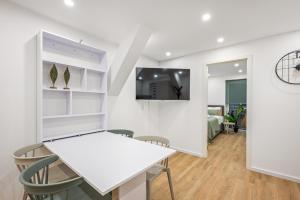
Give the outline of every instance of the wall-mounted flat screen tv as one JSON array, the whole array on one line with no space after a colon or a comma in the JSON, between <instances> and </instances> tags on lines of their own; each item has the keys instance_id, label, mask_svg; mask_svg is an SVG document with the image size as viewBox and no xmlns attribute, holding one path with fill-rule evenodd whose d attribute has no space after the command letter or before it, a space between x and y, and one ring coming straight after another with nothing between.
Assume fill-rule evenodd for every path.
<instances>
[{"instance_id":1,"label":"wall-mounted flat screen tv","mask_svg":"<svg viewBox=\"0 0 300 200\"><path fill-rule=\"evenodd\" d=\"M160 68L136 68L136 99L147 100L190 100L190 69L182 69Z\"/></svg>"}]
</instances>

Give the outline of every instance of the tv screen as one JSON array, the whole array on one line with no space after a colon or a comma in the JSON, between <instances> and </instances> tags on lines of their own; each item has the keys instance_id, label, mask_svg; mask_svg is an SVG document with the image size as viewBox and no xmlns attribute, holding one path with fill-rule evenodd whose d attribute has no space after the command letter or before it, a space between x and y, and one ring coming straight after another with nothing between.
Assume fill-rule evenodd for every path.
<instances>
[{"instance_id":1,"label":"tv screen","mask_svg":"<svg viewBox=\"0 0 300 200\"><path fill-rule=\"evenodd\" d=\"M136 68L136 99L153 100L190 100L190 69L181 69L159 68Z\"/></svg>"}]
</instances>

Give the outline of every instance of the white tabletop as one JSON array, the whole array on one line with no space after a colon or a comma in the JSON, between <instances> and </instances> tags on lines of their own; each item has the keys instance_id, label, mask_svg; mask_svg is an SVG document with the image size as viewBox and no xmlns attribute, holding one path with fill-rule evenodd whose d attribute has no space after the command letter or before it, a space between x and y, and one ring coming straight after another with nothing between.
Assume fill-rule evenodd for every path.
<instances>
[{"instance_id":1,"label":"white tabletop","mask_svg":"<svg viewBox=\"0 0 300 200\"><path fill-rule=\"evenodd\" d=\"M120 186L140 174L144 172L156 163L168 157L176 152L175 150L158 146L122 136L106 132L100 132L98 133L58 140L51 142L45 142L45 146L51 151L60 157L62 161L78 174L83 177L87 182L99 192L104 195Z\"/></svg>"}]
</instances>

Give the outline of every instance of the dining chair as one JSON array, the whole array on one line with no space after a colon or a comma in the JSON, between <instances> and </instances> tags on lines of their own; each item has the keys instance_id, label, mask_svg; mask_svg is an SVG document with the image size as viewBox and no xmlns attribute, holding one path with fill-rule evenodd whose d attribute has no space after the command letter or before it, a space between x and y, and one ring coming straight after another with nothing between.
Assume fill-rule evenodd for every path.
<instances>
[{"instance_id":1,"label":"dining chair","mask_svg":"<svg viewBox=\"0 0 300 200\"><path fill-rule=\"evenodd\" d=\"M14 160L17 167L20 172L21 173L30 166L40 160L48 157L52 155L53 155L50 151L46 149L44 145L41 143L37 143L39 144L35 144L23 147L14 152L13 155ZM65 179L66 179L77 176L73 171L64 164L61 162L57 162L56 165L53 165L50 170L54 172L53 175L49 177L50 180ZM23 196L23 200L27 200L28 196L26 192L24 190Z\"/></svg>"},{"instance_id":2,"label":"dining chair","mask_svg":"<svg viewBox=\"0 0 300 200\"><path fill-rule=\"evenodd\" d=\"M147 200L151 200L151 182L163 172L166 172L167 174L170 191L172 200L175 200L172 181L170 167L169 169L168 162L168 158L167 158L156 164L151 168L147 171L146 176L147 197ZM140 136L134 138L141 141L147 142L169 148L170 143L168 139L162 137L154 136Z\"/></svg>"},{"instance_id":3,"label":"dining chair","mask_svg":"<svg viewBox=\"0 0 300 200\"><path fill-rule=\"evenodd\" d=\"M121 135L131 138L133 138L134 132L130 130L122 129L110 129L112 130L107 130L108 132Z\"/></svg>"},{"instance_id":4,"label":"dining chair","mask_svg":"<svg viewBox=\"0 0 300 200\"><path fill-rule=\"evenodd\" d=\"M31 145L23 147L14 152L13 155L14 160L17 167L20 172L20 173L34 163L38 161L51 155L52 154L48 151L47 150L42 143L38 143L38 144ZM26 200L28 196L24 190L23 196L23 200Z\"/></svg>"},{"instance_id":5,"label":"dining chair","mask_svg":"<svg viewBox=\"0 0 300 200\"><path fill-rule=\"evenodd\" d=\"M25 190L31 200L111 200L111 194L103 196L101 195L85 182L83 178L78 176L74 178L66 180L54 182L49 182L49 173L52 173L49 170L49 166L58 160L60 158L56 155L51 155L33 164L21 172L19 179Z\"/></svg>"}]
</instances>

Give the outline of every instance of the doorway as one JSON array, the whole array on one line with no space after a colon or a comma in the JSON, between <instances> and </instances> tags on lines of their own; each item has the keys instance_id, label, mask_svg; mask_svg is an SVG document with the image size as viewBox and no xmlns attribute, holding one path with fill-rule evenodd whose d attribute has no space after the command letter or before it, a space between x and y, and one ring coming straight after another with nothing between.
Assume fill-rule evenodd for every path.
<instances>
[{"instance_id":1,"label":"doorway","mask_svg":"<svg viewBox=\"0 0 300 200\"><path fill-rule=\"evenodd\" d=\"M207 86L206 121L207 125L206 132L206 152L209 157L209 145L213 144L220 134L222 134L222 138L226 138L226 135L231 135L231 137L237 135L244 135L245 139L246 153L246 163L247 167L250 166L250 128L251 104L250 100L251 92L251 71L252 57L246 57L244 58L218 61L210 63L206 65L207 81Z\"/></svg>"}]
</instances>

